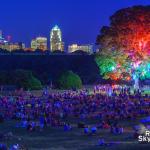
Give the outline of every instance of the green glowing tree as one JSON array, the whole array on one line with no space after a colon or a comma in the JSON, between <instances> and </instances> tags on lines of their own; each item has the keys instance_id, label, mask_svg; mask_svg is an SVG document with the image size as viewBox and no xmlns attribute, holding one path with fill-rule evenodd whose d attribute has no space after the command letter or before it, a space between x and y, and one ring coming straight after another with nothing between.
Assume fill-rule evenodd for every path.
<instances>
[{"instance_id":1,"label":"green glowing tree","mask_svg":"<svg viewBox=\"0 0 150 150\"><path fill-rule=\"evenodd\" d=\"M118 79L127 80L134 80L135 82L135 88L139 88L139 78L142 79L150 78L150 22L150 6L135 6L128 8L122 9L118 11L112 16L110 18L110 26L105 26L101 29L100 33L97 38L97 43L100 47L100 51L96 58L96 61L100 69L100 72L104 77L106 79L120 80Z\"/></svg>"}]
</instances>

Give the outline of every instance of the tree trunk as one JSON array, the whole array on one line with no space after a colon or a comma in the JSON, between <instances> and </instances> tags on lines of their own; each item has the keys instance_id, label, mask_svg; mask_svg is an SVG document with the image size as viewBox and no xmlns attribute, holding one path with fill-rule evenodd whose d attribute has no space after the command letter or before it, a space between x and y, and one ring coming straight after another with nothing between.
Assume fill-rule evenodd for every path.
<instances>
[{"instance_id":1,"label":"tree trunk","mask_svg":"<svg viewBox=\"0 0 150 150\"><path fill-rule=\"evenodd\" d=\"M140 86L139 85L139 79L140 78L136 77L134 79L134 88L136 91L139 90Z\"/></svg>"}]
</instances>

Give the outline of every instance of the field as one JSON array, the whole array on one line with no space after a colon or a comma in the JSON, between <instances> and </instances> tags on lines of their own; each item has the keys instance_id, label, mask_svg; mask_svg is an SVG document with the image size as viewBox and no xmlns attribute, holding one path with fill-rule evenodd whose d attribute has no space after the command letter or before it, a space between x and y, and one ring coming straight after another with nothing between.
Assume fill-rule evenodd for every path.
<instances>
[{"instance_id":1,"label":"field","mask_svg":"<svg viewBox=\"0 0 150 150\"><path fill-rule=\"evenodd\" d=\"M8 140L1 140L0 143L4 143L10 146L10 145L18 143L23 145L30 150L97 150L101 149L106 150L112 149L110 150L140 150L144 149L145 150L150 148L150 144L141 144L136 141L138 140L133 138L133 132L132 127L135 125L139 124L139 120L129 121L124 121L120 123L125 127L125 132L121 135L112 135L109 130L105 129L99 129L97 134L95 135L86 135L83 133L83 129L81 129L77 128L77 121L79 120L70 120L74 128L70 131L64 131L63 127L57 128L48 127L44 129L45 130L41 132L39 131L29 132L25 129L21 128L17 128L15 127L17 122L7 121L4 123L0 124L0 133L4 133L11 132L13 133L13 137ZM105 146L100 146L98 145L98 141L100 138L104 138L106 143L109 143ZM87 123L91 125L96 123L98 121L96 120L92 121L88 119Z\"/></svg>"},{"instance_id":2,"label":"field","mask_svg":"<svg viewBox=\"0 0 150 150\"><path fill-rule=\"evenodd\" d=\"M64 131L63 127L56 128L52 127L47 127L41 132L37 130L33 132L28 132L26 129L22 128L17 128L15 125L19 123L15 121L5 121L4 123L0 123L0 135L5 133L12 132L13 136L9 139L5 140L0 137L0 143L6 144L9 146L19 143L18 144L22 145L29 150L100 150L98 149L105 150L110 150L108 149L115 150L145 150L150 149L150 143L146 143L144 144L138 143L138 139L134 139L133 136L133 126L141 124L140 123L139 119L137 120L130 120L122 121L118 124L121 124L124 128L124 133L121 135L114 135L110 133L109 129L99 129L97 133L94 135L85 135L82 129L77 128L77 123L81 121L81 120L71 118L67 120L64 121L66 122L70 122L73 127L71 131ZM93 120L84 120L85 123L91 126L98 123L98 122L97 118ZM100 139L104 139L107 145L103 146L99 146L98 144L98 140ZM37 91L39 92L33 92L32 94L36 95L37 96L41 95L42 92ZM149 90L148 93L150 93ZM54 90L53 93L55 92Z\"/></svg>"}]
</instances>

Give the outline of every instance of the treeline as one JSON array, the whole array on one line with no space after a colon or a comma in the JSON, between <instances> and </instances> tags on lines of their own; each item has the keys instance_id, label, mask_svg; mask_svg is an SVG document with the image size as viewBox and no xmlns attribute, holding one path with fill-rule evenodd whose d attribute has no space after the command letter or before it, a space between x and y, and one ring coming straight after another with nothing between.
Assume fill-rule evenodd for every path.
<instances>
[{"instance_id":1,"label":"treeline","mask_svg":"<svg viewBox=\"0 0 150 150\"><path fill-rule=\"evenodd\" d=\"M51 50L46 50L44 51L39 49L33 50L35 51L27 50L19 49L11 51L5 50L7 49L1 49L0 47L0 54L28 54L26 55L31 54L45 54L49 55L47 54L51 55L60 54L58 55L62 54L60 55L66 54L75 55L73 54L78 55L76 54L81 55L88 55L90 54L81 50L78 50L74 52L70 53L66 52L68 51L63 51L57 50L53 52L49 51Z\"/></svg>"},{"instance_id":2,"label":"treeline","mask_svg":"<svg viewBox=\"0 0 150 150\"><path fill-rule=\"evenodd\" d=\"M95 56L93 55L0 55L0 71L8 71L10 72L16 70L27 70L32 72L33 76L34 76L41 81L42 85L48 85L52 83L53 83L54 87L56 85L59 78L63 73L67 71L71 71L76 74L81 78L83 84L85 85L98 83L101 79L100 75L99 74L99 70L95 61Z\"/></svg>"},{"instance_id":3,"label":"treeline","mask_svg":"<svg viewBox=\"0 0 150 150\"><path fill-rule=\"evenodd\" d=\"M39 80L35 77L33 75L31 71L23 70L16 70L12 71L0 71L0 85L3 86L12 86L12 85L16 87L17 88L22 88L26 90L38 90L42 89L42 85L40 81L41 80Z\"/></svg>"},{"instance_id":4,"label":"treeline","mask_svg":"<svg viewBox=\"0 0 150 150\"><path fill-rule=\"evenodd\" d=\"M0 71L0 82L1 90L5 90L2 88L7 87L13 87L13 89L17 89L32 90L40 90L46 85L42 85L41 81L35 76L33 74L31 71L23 70L15 70L13 71ZM57 87L55 87L55 88L62 89L78 89L82 88L82 81L80 77L76 74L71 71L66 71L58 78L57 83ZM54 85L48 85L52 88L54 88L53 86Z\"/></svg>"}]
</instances>

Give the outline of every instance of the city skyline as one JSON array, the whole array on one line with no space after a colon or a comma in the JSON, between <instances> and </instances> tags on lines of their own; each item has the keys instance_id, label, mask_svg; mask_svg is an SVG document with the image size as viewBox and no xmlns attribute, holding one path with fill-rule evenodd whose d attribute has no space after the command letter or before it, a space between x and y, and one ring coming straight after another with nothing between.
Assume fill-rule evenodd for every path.
<instances>
[{"instance_id":1,"label":"city skyline","mask_svg":"<svg viewBox=\"0 0 150 150\"><path fill-rule=\"evenodd\" d=\"M38 36L33 39L31 39L30 46L28 47L27 48L23 42L16 41L18 42L13 42L10 40L4 37L3 34L2 30L0 30L0 48L5 49L11 52L11 51L18 50L32 51L39 50L45 51L48 50L52 52L57 51L61 51L67 53L71 53L77 51L81 51L86 52L90 54L91 53L96 52L96 49L93 49L94 45L89 44L85 44L71 43L70 45L66 45L66 49L65 47L65 43L63 41L63 35L61 30L58 25L55 25L50 31L49 38L42 36ZM49 47L47 46L50 45Z\"/></svg>"},{"instance_id":2,"label":"city skyline","mask_svg":"<svg viewBox=\"0 0 150 150\"><path fill-rule=\"evenodd\" d=\"M18 50L31 51L33 52L37 50L40 50L44 52L44 51L49 50L51 52L59 51L67 53L72 53L77 51L81 51L86 52L89 54L91 54L97 51L97 49L93 49L94 47L94 45L88 44L82 44L74 43L66 46L68 48L65 48L65 42L64 44L62 36L63 38L62 32L58 25L55 25L50 31L49 38L42 36L37 36L36 38L32 39L30 43L30 47L26 47L24 42L16 42L14 43L10 40L4 37L3 36L2 30L0 30L0 48L6 50L10 52ZM49 47L47 46L50 45Z\"/></svg>"},{"instance_id":3,"label":"city skyline","mask_svg":"<svg viewBox=\"0 0 150 150\"><path fill-rule=\"evenodd\" d=\"M112 0L105 0L99 1L101 0L86 1L74 0L71 1L67 0L61 0L55 1L47 0L43 1L39 0L24 1L14 0L9 2L3 1L1 3L2 7L0 17L1 17L0 24L0 29L4 32L6 36L11 35L13 41L22 41L29 47L31 39L36 38L34 37L40 36L49 37L49 31L55 24L59 25L63 33L63 39L66 45L69 45L74 43L85 44L91 43L95 44L96 37L99 32L100 28L104 25L109 25L109 18L113 13L119 9L135 5L150 5L150 0L123 1L117 0L115 2Z\"/></svg>"},{"instance_id":4,"label":"city skyline","mask_svg":"<svg viewBox=\"0 0 150 150\"><path fill-rule=\"evenodd\" d=\"M70 43L67 45L66 46L64 41L63 43L63 34L61 30L58 25L54 25L50 31L49 37L47 37L43 35L36 36L32 39L31 40L29 46L27 47L23 46L29 50L30 49L34 50L36 49L40 49L45 51L46 50L54 51L58 50L68 52L68 48L72 45L76 45L77 46L78 44L84 47L85 45L85 47L89 45L89 47L91 43L85 43L79 44L79 42L77 43L73 42L75 43ZM16 44L15 47L19 48L19 45L17 44L21 43L25 45L26 45L24 41L12 41L12 39L10 35L6 36L4 36L4 34L2 30L0 28L0 40L3 40L4 44L5 42L7 43L14 44L12 43ZM58 39L55 39L55 38L54 36L54 40L54 44L51 43L53 43L52 38L53 40L53 34L55 34L55 30L58 37ZM57 49L53 49L53 46L51 45L55 45L54 47L58 47ZM92 47L95 45L93 44L92 44L93 46ZM56 40L57 40L59 41L55 41ZM43 48L40 47L42 46ZM87 51L89 51L88 49ZM80 48L79 49L80 51Z\"/></svg>"}]
</instances>

